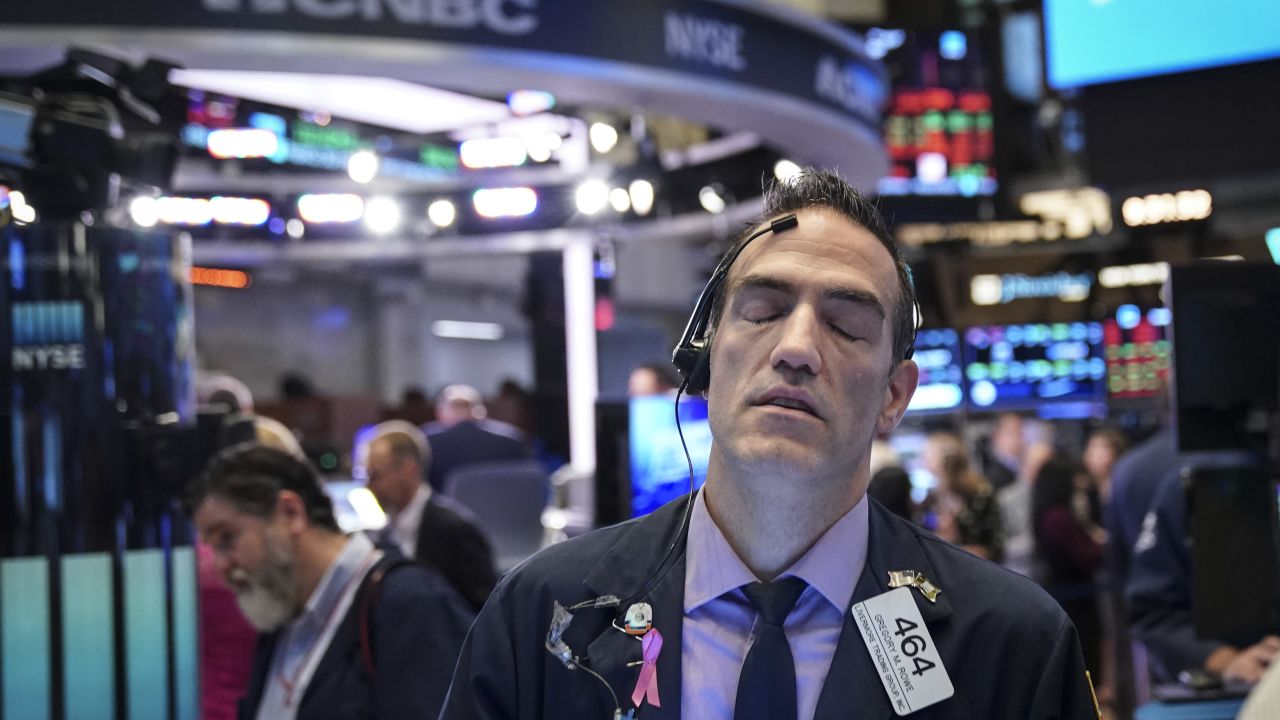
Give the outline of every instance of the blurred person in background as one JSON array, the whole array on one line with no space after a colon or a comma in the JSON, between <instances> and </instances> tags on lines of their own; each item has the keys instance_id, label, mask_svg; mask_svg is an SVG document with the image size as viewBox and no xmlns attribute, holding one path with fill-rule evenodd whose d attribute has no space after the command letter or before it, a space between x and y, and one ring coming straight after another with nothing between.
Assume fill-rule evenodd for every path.
<instances>
[{"instance_id":1,"label":"blurred person in background","mask_svg":"<svg viewBox=\"0 0 1280 720\"><path fill-rule=\"evenodd\" d=\"M990 483L972 468L968 454L961 441L956 435L944 432L931 434L926 440L922 459L927 470L939 481L933 493L932 507L937 516L937 534L943 539L958 545L980 557L998 562L1002 559L1004 547L1004 532L998 503Z\"/></svg>"},{"instance_id":2,"label":"blurred person in background","mask_svg":"<svg viewBox=\"0 0 1280 720\"><path fill-rule=\"evenodd\" d=\"M1084 468L1089 474L1092 487L1096 497L1091 499L1095 522L1102 523L1103 510L1110 502L1112 491L1112 480L1113 468L1127 447L1126 438L1120 432L1110 429L1102 429L1091 434L1086 444L1083 455Z\"/></svg>"},{"instance_id":3,"label":"blurred person in background","mask_svg":"<svg viewBox=\"0 0 1280 720\"><path fill-rule=\"evenodd\" d=\"M628 386L628 397L636 397L663 395L674 391L679 387L681 380L670 363L646 363L636 367L629 375Z\"/></svg>"},{"instance_id":4,"label":"blurred person in background","mask_svg":"<svg viewBox=\"0 0 1280 720\"><path fill-rule=\"evenodd\" d=\"M247 620L262 633L253 658L248 691L238 710L241 719L435 718L440 711L452 669L472 616L462 599L439 576L404 560L386 556L362 532L348 537L339 530L330 501L314 468L302 459L273 448L251 445L230 448L216 456L189 491L186 504L202 539L212 547L220 576L236 591L236 601Z\"/></svg>"},{"instance_id":5,"label":"blurred person in background","mask_svg":"<svg viewBox=\"0 0 1280 720\"><path fill-rule=\"evenodd\" d=\"M1033 486L1033 523L1036 551L1043 573L1040 582L1072 619L1079 633L1086 666L1095 673L1095 683L1101 686L1105 679L1101 677L1101 640L1103 631L1099 609L1098 588L1095 577L1102 564L1105 532L1088 517L1088 500L1089 476L1081 466L1059 455L1044 463Z\"/></svg>"},{"instance_id":6,"label":"blurred person in background","mask_svg":"<svg viewBox=\"0 0 1280 720\"><path fill-rule=\"evenodd\" d=\"M445 387L438 397L436 405L437 421L425 427L431 459L428 475L429 484L436 490L445 492L447 476L454 470L471 464L519 460L527 458L529 454L522 435L517 429L505 423L488 420L485 406L481 395L475 388L459 384Z\"/></svg>"},{"instance_id":7,"label":"blurred person in background","mask_svg":"<svg viewBox=\"0 0 1280 720\"><path fill-rule=\"evenodd\" d=\"M534 401L531 393L512 378L506 378L499 383L498 393L488 402L488 419L505 423L516 428L527 438L534 438L536 434L534 423Z\"/></svg>"},{"instance_id":8,"label":"blurred person in background","mask_svg":"<svg viewBox=\"0 0 1280 720\"><path fill-rule=\"evenodd\" d=\"M1042 467L1054 455L1053 436L1053 426L1046 422L1037 422L1028 427L1033 440L1026 446L1016 481L999 490L997 494L1005 536L1005 553L1001 564L1027 577L1037 577L1035 545L1033 526L1032 495L1035 481Z\"/></svg>"},{"instance_id":9,"label":"blurred person in background","mask_svg":"<svg viewBox=\"0 0 1280 720\"><path fill-rule=\"evenodd\" d=\"M1015 483L1019 476L1024 460L1024 453L1026 449L1025 428L1023 418L1016 413L1006 412L997 416L990 439L990 455L984 468L985 476L996 491Z\"/></svg>"},{"instance_id":10,"label":"blurred person in background","mask_svg":"<svg viewBox=\"0 0 1280 720\"><path fill-rule=\"evenodd\" d=\"M406 422L393 420L375 426L364 464L367 472L368 488L388 516L387 526L376 536L381 547L391 547L439 573L478 611L483 605L497 581L492 551L489 543L466 508L433 490L425 481L424 468L430 465L430 451L424 434L417 427Z\"/></svg>"},{"instance_id":11,"label":"blurred person in background","mask_svg":"<svg viewBox=\"0 0 1280 720\"><path fill-rule=\"evenodd\" d=\"M402 420L418 426L422 426L435 420L435 414L434 407L421 387L415 386L405 387L402 394L400 404L395 407L386 409L383 413L382 420Z\"/></svg>"}]
</instances>

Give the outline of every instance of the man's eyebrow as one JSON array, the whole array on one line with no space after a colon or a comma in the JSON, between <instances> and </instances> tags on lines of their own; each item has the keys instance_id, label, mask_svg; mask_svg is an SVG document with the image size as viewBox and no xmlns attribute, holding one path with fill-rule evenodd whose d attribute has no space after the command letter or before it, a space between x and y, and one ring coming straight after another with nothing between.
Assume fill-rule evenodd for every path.
<instances>
[{"instance_id":1,"label":"man's eyebrow","mask_svg":"<svg viewBox=\"0 0 1280 720\"><path fill-rule=\"evenodd\" d=\"M823 299L848 303L868 308L884 319L888 313L878 296L868 291L845 287L835 287L823 291L822 295ZM766 275L748 274L736 280L729 289L727 294L731 297L738 292L745 290L770 290L793 295L797 292L795 285L787 281Z\"/></svg>"},{"instance_id":2,"label":"man's eyebrow","mask_svg":"<svg viewBox=\"0 0 1280 720\"><path fill-rule=\"evenodd\" d=\"M824 299L831 299L863 306L873 311L883 319L887 314L883 304L877 296L869 292L848 288L833 288L823 292Z\"/></svg>"}]
</instances>

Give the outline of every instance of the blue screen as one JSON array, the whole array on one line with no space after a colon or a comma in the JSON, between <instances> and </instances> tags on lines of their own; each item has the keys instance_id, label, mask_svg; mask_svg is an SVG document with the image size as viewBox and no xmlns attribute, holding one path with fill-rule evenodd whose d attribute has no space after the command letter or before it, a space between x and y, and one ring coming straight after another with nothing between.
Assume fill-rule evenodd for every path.
<instances>
[{"instance_id":1,"label":"blue screen","mask_svg":"<svg viewBox=\"0 0 1280 720\"><path fill-rule=\"evenodd\" d=\"M958 333L953 329L921 329L917 335L916 348L913 358L920 369L919 383L907 410L908 414L954 410L960 407L964 399L962 358Z\"/></svg>"},{"instance_id":2,"label":"blue screen","mask_svg":"<svg viewBox=\"0 0 1280 720\"><path fill-rule=\"evenodd\" d=\"M1049 83L1058 89L1280 57L1280 2L1273 0L1053 0L1045 0L1045 28Z\"/></svg>"},{"instance_id":3,"label":"blue screen","mask_svg":"<svg viewBox=\"0 0 1280 720\"><path fill-rule=\"evenodd\" d=\"M964 336L964 352L971 407L976 410L1037 408L1047 403L1101 400L1105 391L1106 365L1102 350L1103 332L1101 324L1096 322L973 327L966 330Z\"/></svg>"},{"instance_id":4,"label":"blue screen","mask_svg":"<svg viewBox=\"0 0 1280 720\"><path fill-rule=\"evenodd\" d=\"M689 466L676 428L674 398L670 396L634 397L630 402L629 421L630 468L632 497L631 508L633 517L644 515L687 492L689 488ZM705 400L698 397L682 398L679 408L681 427L693 466L695 485L699 488L705 480L711 445L711 436Z\"/></svg>"}]
</instances>

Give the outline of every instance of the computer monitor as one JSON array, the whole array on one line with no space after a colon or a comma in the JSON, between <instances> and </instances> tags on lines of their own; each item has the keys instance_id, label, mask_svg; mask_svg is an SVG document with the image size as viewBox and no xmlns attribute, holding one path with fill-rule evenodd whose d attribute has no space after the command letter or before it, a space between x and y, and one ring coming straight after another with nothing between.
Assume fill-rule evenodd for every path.
<instances>
[{"instance_id":1,"label":"computer monitor","mask_svg":"<svg viewBox=\"0 0 1280 720\"><path fill-rule=\"evenodd\" d=\"M964 332L964 357L971 409L979 411L1022 410L1044 410L1044 405L1069 403L1078 404L1102 403L1106 368L1102 350L1103 333L1101 324L1096 322L1066 323L971 327Z\"/></svg>"},{"instance_id":2,"label":"computer monitor","mask_svg":"<svg viewBox=\"0 0 1280 720\"><path fill-rule=\"evenodd\" d=\"M705 482L712 438L708 420L706 401L700 397L682 397L678 407L681 428L677 431L674 395L631 398L629 409L630 509L632 518L643 515L690 491L690 464L694 486L699 487Z\"/></svg>"},{"instance_id":3,"label":"computer monitor","mask_svg":"<svg viewBox=\"0 0 1280 720\"><path fill-rule=\"evenodd\" d=\"M920 370L919 382L907 410L908 415L957 411L964 402L963 368L959 336L956 330L949 328L932 329L921 329L918 333L913 357Z\"/></svg>"},{"instance_id":4,"label":"computer monitor","mask_svg":"<svg viewBox=\"0 0 1280 720\"><path fill-rule=\"evenodd\" d=\"M1184 452L1240 449L1266 452L1270 432L1280 432L1274 425L1280 399L1280 285L1280 265L1218 262L1173 267L1165 294L1171 303L1175 416L1179 448Z\"/></svg>"}]
</instances>

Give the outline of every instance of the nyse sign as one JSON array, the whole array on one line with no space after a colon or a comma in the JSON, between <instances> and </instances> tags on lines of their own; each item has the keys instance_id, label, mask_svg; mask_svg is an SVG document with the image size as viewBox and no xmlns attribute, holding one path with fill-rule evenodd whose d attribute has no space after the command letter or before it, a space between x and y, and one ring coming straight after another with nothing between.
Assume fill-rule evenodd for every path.
<instances>
[{"instance_id":1,"label":"nyse sign","mask_svg":"<svg viewBox=\"0 0 1280 720\"><path fill-rule=\"evenodd\" d=\"M886 98L883 85L870 70L860 65L845 65L832 56L824 56L818 62L815 71L814 90L819 97L834 103L849 111L869 116L877 116Z\"/></svg>"},{"instance_id":2,"label":"nyse sign","mask_svg":"<svg viewBox=\"0 0 1280 720\"><path fill-rule=\"evenodd\" d=\"M15 372L47 370L76 370L85 368L85 350L82 342L84 333L84 319L83 306L77 301L56 301L52 302L17 302L11 308L13 346L11 364Z\"/></svg>"},{"instance_id":3,"label":"nyse sign","mask_svg":"<svg viewBox=\"0 0 1280 720\"><path fill-rule=\"evenodd\" d=\"M744 30L740 25L719 20L704 18L668 10L664 15L664 30L665 52L669 57L701 63L716 67L740 72L746 69L747 63L744 54Z\"/></svg>"},{"instance_id":4,"label":"nyse sign","mask_svg":"<svg viewBox=\"0 0 1280 720\"><path fill-rule=\"evenodd\" d=\"M432 26L440 28L465 30L482 29L505 35L527 35L538 28L537 0L201 0L206 9L215 12L254 15L279 15L294 14L321 20L356 19L373 22L390 19L403 24Z\"/></svg>"}]
</instances>

